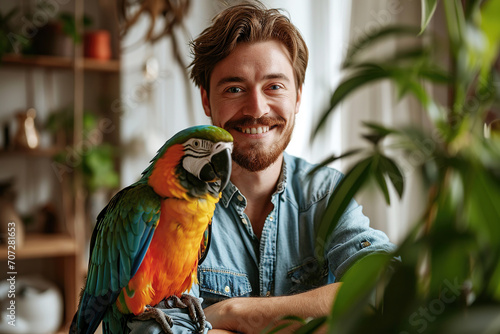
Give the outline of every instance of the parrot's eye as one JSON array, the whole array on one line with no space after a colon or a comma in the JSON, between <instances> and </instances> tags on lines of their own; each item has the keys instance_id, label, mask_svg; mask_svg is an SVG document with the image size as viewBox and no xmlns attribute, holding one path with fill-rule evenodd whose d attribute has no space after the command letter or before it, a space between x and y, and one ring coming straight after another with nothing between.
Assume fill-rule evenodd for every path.
<instances>
[{"instance_id":1,"label":"parrot's eye","mask_svg":"<svg viewBox=\"0 0 500 334\"><path fill-rule=\"evenodd\" d=\"M193 141L193 146L195 147L199 147L200 146L200 142L198 140L194 140L196 141Z\"/></svg>"}]
</instances>

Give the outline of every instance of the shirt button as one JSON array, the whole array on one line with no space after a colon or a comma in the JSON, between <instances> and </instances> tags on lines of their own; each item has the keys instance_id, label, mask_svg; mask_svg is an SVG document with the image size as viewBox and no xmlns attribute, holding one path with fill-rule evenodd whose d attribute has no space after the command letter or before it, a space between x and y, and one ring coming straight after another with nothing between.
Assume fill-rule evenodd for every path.
<instances>
[{"instance_id":1,"label":"shirt button","mask_svg":"<svg viewBox=\"0 0 500 334\"><path fill-rule=\"evenodd\" d=\"M273 217L271 215L269 218L270 221L273 221Z\"/></svg>"},{"instance_id":2,"label":"shirt button","mask_svg":"<svg viewBox=\"0 0 500 334\"><path fill-rule=\"evenodd\" d=\"M243 201L243 197L240 195L237 196L238 201L242 202Z\"/></svg>"},{"instance_id":3,"label":"shirt button","mask_svg":"<svg viewBox=\"0 0 500 334\"><path fill-rule=\"evenodd\" d=\"M269 291L266 292L266 297L267 297L271 296L271 292Z\"/></svg>"},{"instance_id":4,"label":"shirt button","mask_svg":"<svg viewBox=\"0 0 500 334\"><path fill-rule=\"evenodd\" d=\"M243 224L247 225L247 220L244 218L242 218L242 220Z\"/></svg>"},{"instance_id":5,"label":"shirt button","mask_svg":"<svg viewBox=\"0 0 500 334\"><path fill-rule=\"evenodd\" d=\"M229 286L225 286L224 291L227 293L231 292L230 291L230 287Z\"/></svg>"}]
</instances>

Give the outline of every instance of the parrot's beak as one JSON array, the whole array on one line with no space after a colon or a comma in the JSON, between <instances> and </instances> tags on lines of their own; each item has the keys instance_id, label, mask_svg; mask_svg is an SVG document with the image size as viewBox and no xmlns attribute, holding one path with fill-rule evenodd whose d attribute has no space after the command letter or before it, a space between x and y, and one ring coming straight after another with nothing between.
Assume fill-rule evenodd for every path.
<instances>
[{"instance_id":1,"label":"parrot's beak","mask_svg":"<svg viewBox=\"0 0 500 334\"><path fill-rule=\"evenodd\" d=\"M232 158L231 160L232 147L232 143L220 142L215 145L209 162L202 169L200 173L200 179L208 183L210 188L210 192L217 195L226 187L229 182L231 174Z\"/></svg>"},{"instance_id":2,"label":"parrot's beak","mask_svg":"<svg viewBox=\"0 0 500 334\"><path fill-rule=\"evenodd\" d=\"M217 175L220 180L220 192L228 185L231 174L231 168L232 164L231 153L232 152L230 148L227 148L222 151L214 155L211 160Z\"/></svg>"}]
</instances>

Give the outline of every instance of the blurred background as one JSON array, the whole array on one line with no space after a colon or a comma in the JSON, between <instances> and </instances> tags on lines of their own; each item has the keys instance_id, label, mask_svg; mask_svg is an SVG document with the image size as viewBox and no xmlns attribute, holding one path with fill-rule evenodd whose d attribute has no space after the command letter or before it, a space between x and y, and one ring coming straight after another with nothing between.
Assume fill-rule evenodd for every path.
<instances>
[{"instance_id":1,"label":"blurred background","mask_svg":"<svg viewBox=\"0 0 500 334\"><path fill-rule=\"evenodd\" d=\"M2 220L2 245L0 249L0 277L3 281L13 271L17 280L17 332L35 333L31 327L33 312L23 301L43 297L59 316L52 323L36 327L53 333L70 321L76 308L77 294L82 285L88 258L88 241L97 215L115 192L137 180L158 148L177 131L192 125L211 123L203 111L198 89L188 80L186 67L190 62L189 41L209 25L212 17L234 1L206 0L177 1L157 0L144 1L141 8L139 1L83 0L19 0L0 2L0 189ZM296 120L296 127L288 152L316 163L333 154L341 154L352 148L370 145L361 138L363 121L376 121L391 127L412 124L426 125L427 120L418 103L410 97L400 98L391 83L381 82L361 89L339 106L320 134L311 142L311 134L334 89L342 77L341 64L349 46L386 26L399 23L420 26L420 2L408 0L365 0L347 1L325 0L261 0L265 5L283 9L302 33L310 52L301 108ZM386 232L394 243L399 243L423 211L426 199L417 166L421 157L411 156L400 162L407 178L405 195L388 207L382 197L368 189L356 198L362 205L373 226ZM383 41L367 58L396 53L405 43L404 39ZM8 222L15 222L16 238L15 256L8 257ZM438 32L445 29L439 5L430 28ZM431 88L435 99L446 100L448 91ZM332 165L344 173L349 166L349 159ZM10 331L2 314L0 332ZM15 268L8 270L8 260L15 261ZM445 40L440 46L446 52L447 45ZM2 292L2 303L9 302ZM9 311L2 305L0 313Z\"/></svg>"}]
</instances>

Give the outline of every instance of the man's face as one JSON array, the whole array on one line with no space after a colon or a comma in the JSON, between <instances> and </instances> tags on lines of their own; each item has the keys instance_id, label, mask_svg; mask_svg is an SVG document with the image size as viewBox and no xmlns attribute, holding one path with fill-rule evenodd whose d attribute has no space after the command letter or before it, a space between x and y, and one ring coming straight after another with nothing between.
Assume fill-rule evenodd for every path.
<instances>
[{"instance_id":1,"label":"man's face","mask_svg":"<svg viewBox=\"0 0 500 334\"><path fill-rule=\"evenodd\" d=\"M298 90L295 83L293 69L288 51L282 44L274 40L255 43L240 43L230 54L216 65L211 75L209 97L205 89L201 88L202 102L206 115L211 117L214 125L224 128L232 134L234 141L233 160L242 167L251 171L259 171L266 168L280 157L290 141L295 119L295 114L298 112L301 98L301 86Z\"/></svg>"}]
</instances>

